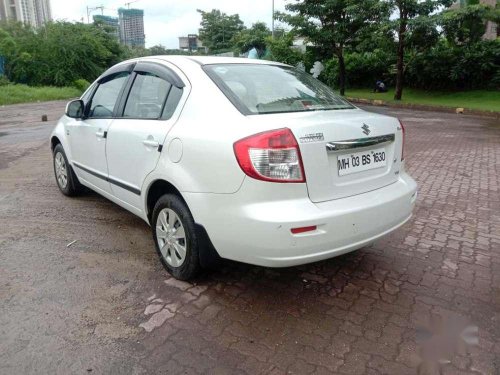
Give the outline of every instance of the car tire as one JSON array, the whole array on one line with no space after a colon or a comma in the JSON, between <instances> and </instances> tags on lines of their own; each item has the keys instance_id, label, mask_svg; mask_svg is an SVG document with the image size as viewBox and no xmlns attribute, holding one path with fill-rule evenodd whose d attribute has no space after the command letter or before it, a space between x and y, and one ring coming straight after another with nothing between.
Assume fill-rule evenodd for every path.
<instances>
[{"instance_id":1,"label":"car tire","mask_svg":"<svg viewBox=\"0 0 500 375\"><path fill-rule=\"evenodd\" d=\"M64 195L69 196L75 196L80 194L84 191L84 187L80 183L71 166L69 163L63 148L61 144L57 144L53 151L53 162L54 172L57 184L60 190Z\"/></svg>"},{"instance_id":2,"label":"car tire","mask_svg":"<svg viewBox=\"0 0 500 375\"><path fill-rule=\"evenodd\" d=\"M163 265L170 274L177 279L182 280L188 280L193 278L200 272L200 260L199 256L200 246L199 240L193 218L187 206L180 197L172 194L166 194L159 198L154 207L151 223L153 238L157 252Z\"/></svg>"}]
</instances>

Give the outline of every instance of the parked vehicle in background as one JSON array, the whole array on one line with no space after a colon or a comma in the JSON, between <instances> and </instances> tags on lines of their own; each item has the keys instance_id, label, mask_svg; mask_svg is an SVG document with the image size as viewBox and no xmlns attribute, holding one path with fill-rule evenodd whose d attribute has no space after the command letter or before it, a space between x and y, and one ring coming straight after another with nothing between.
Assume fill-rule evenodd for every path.
<instances>
[{"instance_id":1,"label":"parked vehicle in background","mask_svg":"<svg viewBox=\"0 0 500 375\"><path fill-rule=\"evenodd\" d=\"M75 196L86 186L142 218L151 226L156 248L164 267L178 279L193 278L202 266L211 264L220 257L268 267L286 267L322 260L360 248L399 227L411 217L416 197L416 184L404 169L404 127L397 119L363 111L334 94L332 90L307 74L283 64L248 59L205 57L159 56L126 61L111 68L90 86L81 99L70 102L51 136L55 175L60 190L67 196Z\"/></svg>"}]
</instances>

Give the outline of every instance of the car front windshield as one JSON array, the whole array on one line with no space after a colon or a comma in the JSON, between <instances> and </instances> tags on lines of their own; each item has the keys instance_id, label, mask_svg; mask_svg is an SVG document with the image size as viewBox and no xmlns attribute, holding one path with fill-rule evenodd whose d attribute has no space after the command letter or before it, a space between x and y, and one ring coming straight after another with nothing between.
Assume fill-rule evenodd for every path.
<instances>
[{"instance_id":1,"label":"car front windshield","mask_svg":"<svg viewBox=\"0 0 500 375\"><path fill-rule=\"evenodd\" d=\"M275 65L253 64L216 64L212 65L205 65L204 69L207 73L239 110L245 114L262 114L327 110L352 109L352 105L334 93L332 89L306 73L290 67Z\"/></svg>"}]
</instances>

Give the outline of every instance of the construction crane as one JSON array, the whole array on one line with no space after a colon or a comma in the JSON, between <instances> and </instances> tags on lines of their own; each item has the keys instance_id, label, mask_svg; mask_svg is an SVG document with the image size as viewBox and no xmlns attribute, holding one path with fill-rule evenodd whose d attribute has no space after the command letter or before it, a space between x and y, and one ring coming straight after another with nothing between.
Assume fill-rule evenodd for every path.
<instances>
[{"instance_id":1,"label":"construction crane","mask_svg":"<svg viewBox=\"0 0 500 375\"><path fill-rule=\"evenodd\" d=\"M87 23L90 23L90 14L95 11L100 10L101 10L101 15L103 15L104 7L102 4L101 6L91 7L86 6L87 10ZM137 1L139 0L135 0Z\"/></svg>"},{"instance_id":2,"label":"construction crane","mask_svg":"<svg viewBox=\"0 0 500 375\"><path fill-rule=\"evenodd\" d=\"M125 6L128 8L126 9L130 9L130 5L140 0L134 0L126 3L125 2Z\"/></svg>"}]
</instances>

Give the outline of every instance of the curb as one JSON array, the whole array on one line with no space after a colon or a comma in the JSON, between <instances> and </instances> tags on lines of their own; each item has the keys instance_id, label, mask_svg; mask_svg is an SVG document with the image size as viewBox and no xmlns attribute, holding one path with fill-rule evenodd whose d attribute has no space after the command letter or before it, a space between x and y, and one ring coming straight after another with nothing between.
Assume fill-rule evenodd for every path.
<instances>
[{"instance_id":1,"label":"curb","mask_svg":"<svg viewBox=\"0 0 500 375\"><path fill-rule=\"evenodd\" d=\"M378 106L385 106L394 108L411 109L429 111L433 111L449 113L453 113L471 115L487 117L491 117L495 118L500 119L500 112L493 111L489 111L477 110L465 108L458 108L437 106L425 105L406 103L399 103L389 102L381 100L375 99L365 99L349 97L346 97L347 100L357 104L364 104Z\"/></svg>"}]
</instances>

